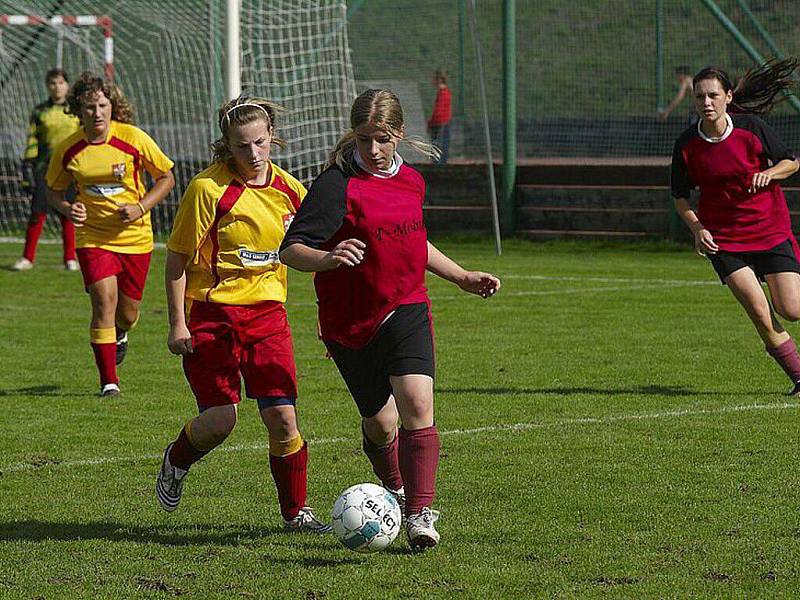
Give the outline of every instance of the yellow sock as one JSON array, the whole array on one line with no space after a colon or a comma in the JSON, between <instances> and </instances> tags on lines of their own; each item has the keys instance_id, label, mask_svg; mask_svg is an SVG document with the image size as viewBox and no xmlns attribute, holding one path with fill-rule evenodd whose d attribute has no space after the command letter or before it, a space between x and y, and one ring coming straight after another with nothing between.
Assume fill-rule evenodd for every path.
<instances>
[{"instance_id":1,"label":"yellow sock","mask_svg":"<svg viewBox=\"0 0 800 600\"><path fill-rule=\"evenodd\" d=\"M113 328L90 328L90 342L96 344L101 344L116 343L116 330Z\"/></svg>"},{"instance_id":2,"label":"yellow sock","mask_svg":"<svg viewBox=\"0 0 800 600\"><path fill-rule=\"evenodd\" d=\"M269 454L278 457L283 457L291 455L299 451L303 446L303 439L299 433L295 438L285 441L278 440L271 437L269 439Z\"/></svg>"}]
</instances>

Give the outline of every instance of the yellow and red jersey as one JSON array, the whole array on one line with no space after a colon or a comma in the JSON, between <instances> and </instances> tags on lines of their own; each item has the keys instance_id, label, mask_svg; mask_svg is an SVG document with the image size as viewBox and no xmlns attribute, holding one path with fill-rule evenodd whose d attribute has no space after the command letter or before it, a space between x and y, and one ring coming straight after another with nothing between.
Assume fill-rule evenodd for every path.
<instances>
[{"instance_id":1,"label":"yellow and red jersey","mask_svg":"<svg viewBox=\"0 0 800 600\"><path fill-rule=\"evenodd\" d=\"M287 293L287 268L279 261L279 249L286 230L306 194L304 186L286 171L272 163L270 178L264 186L247 186L225 164L216 162L193 178L181 201L167 246L171 251L191 257L186 269L187 275L186 298L232 305L250 305L268 301L285 302Z\"/></svg>"},{"instance_id":2,"label":"yellow and red jersey","mask_svg":"<svg viewBox=\"0 0 800 600\"><path fill-rule=\"evenodd\" d=\"M135 126L112 121L105 142L89 143L82 129L71 135L58 146L51 157L46 177L47 185L55 191L65 191L73 181L78 191L77 200L87 207L87 219L83 226L76 228L76 244L77 248L96 247L122 253L134 254L150 252L154 246L149 212L133 223L123 223L117 211L118 204L137 204L146 193L144 178L145 170L155 179L171 169L174 164L147 134Z\"/></svg>"}]
</instances>

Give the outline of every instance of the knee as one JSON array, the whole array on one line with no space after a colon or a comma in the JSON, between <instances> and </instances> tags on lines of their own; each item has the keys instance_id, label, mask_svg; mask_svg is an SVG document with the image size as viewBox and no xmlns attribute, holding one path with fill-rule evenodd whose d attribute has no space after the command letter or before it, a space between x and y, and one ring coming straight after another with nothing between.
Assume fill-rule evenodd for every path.
<instances>
[{"instance_id":1,"label":"knee","mask_svg":"<svg viewBox=\"0 0 800 600\"><path fill-rule=\"evenodd\" d=\"M268 430L270 438L278 440L287 440L292 439L298 435L298 431L295 411L293 406L280 406L262 409L262 418Z\"/></svg>"},{"instance_id":2,"label":"knee","mask_svg":"<svg viewBox=\"0 0 800 600\"><path fill-rule=\"evenodd\" d=\"M113 314L116 308L116 303L117 299L116 294L109 291L97 291L96 289L92 295L92 304L96 312L102 314Z\"/></svg>"},{"instance_id":3,"label":"knee","mask_svg":"<svg viewBox=\"0 0 800 600\"><path fill-rule=\"evenodd\" d=\"M776 306L775 311L779 316L788 321L793 322L800 320L800 305L796 304L791 305L793 306Z\"/></svg>"},{"instance_id":4,"label":"knee","mask_svg":"<svg viewBox=\"0 0 800 600\"><path fill-rule=\"evenodd\" d=\"M382 446L391 442L396 435L398 417L395 410L394 415L381 415L381 418L376 417L362 418L362 430L364 435L369 441L378 446Z\"/></svg>"},{"instance_id":5,"label":"knee","mask_svg":"<svg viewBox=\"0 0 800 600\"><path fill-rule=\"evenodd\" d=\"M134 327L138 321L139 317L139 311L136 309L132 309L124 312L123 314L116 314L116 323L121 329L128 331Z\"/></svg>"},{"instance_id":6,"label":"knee","mask_svg":"<svg viewBox=\"0 0 800 600\"><path fill-rule=\"evenodd\" d=\"M205 433L208 441L211 445L216 446L220 444L228 437L235 427L237 422L237 414L235 410L227 410L219 411L206 421L205 426Z\"/></svg>"}]
</instances>

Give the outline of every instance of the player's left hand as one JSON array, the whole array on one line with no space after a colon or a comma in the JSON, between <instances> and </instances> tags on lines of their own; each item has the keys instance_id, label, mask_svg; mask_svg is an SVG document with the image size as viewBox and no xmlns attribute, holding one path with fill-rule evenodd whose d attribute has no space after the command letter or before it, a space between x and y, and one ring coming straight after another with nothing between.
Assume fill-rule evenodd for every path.
<instances>
[{"instance_id":1,"label":"player's left hand","mask_svg":"<svg viewBox=\"0 0 800 600\"><path fill-rule=\"evenodd\" d=\"M773 178L771 174L766 171L762 171L754 174L748 189L749 193L754 193L768 186Z\"/></svg>"},{"instance_id":2,"label":"player's left hand","mask_svg":"<svg viewBox=\"0 0 800 600\"><path fill-rule=\"evenodd\" d=\"M131 223L143 217L144 216L139 204L122 203L114 201L117 206L117 211L123 223Z\"/></svg>"},{"instance_id":3,"label":"player's left hand","mask_svg":"<svg viewBox=\"0 0 800 600\"><path fill-rule=\"evenodd\" d=\"M500 280L493 275L485 272L470 271L466 273L463 279L458 282L459 287L464 291L478 295L485 299L490 297L499 291L501 284Z\"/></svg>"}]
</instances>

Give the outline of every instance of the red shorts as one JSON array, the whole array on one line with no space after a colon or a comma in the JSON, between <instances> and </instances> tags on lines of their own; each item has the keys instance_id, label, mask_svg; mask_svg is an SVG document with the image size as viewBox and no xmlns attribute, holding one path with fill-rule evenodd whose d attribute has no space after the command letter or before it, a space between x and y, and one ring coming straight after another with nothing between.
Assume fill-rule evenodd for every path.
<instances>
[{"instance_id":1,"label":"red shorts","mask_svg":"<svg viewBox=\"0 0 800 600\"><path fill-rule=\"evenodd\" d=\"M201 411L212 406L224 406L238 403L240 399L241 380L244 379L246 396L258 400L288 400L293 403L297 396L296 372L291 334L285 309L282 303L273 300L255 305L240 306L194 301L191 307L188 325L191 335L193 352L183 356L184 371Z\"/></svg>"},{"instance_id":2,"label":"red shorts","mask_svg":"<svg viewBox=\"0 0 800 600\"><path fill-rule=\"evenodd\" d=\"M136 254L125 254L99 248L89 247L76 249L77 256L86 288L96 282L111 276L117 276L118 291L135 300L141 300L142 298L152 253Z\"/></svg>"}]
</instances>

